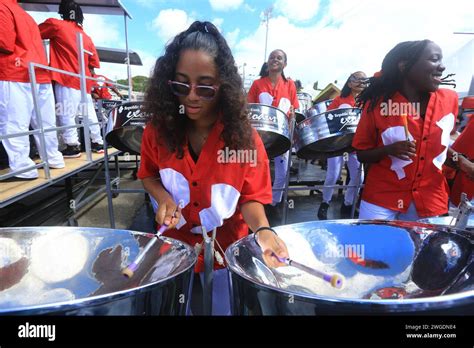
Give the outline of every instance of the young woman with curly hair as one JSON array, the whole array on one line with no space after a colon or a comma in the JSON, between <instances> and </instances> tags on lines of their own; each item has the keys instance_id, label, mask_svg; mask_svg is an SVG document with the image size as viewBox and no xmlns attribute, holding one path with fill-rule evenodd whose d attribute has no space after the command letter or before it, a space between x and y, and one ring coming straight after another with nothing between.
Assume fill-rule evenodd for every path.
<instances>
[{"instance_id":1,"label":"young woman with curly hair","mask_svg":"<svg viewBox=\"0 0 474 348\"><path fill-rule=\"evenodd\" d=\"M231 52L225 40L214 25L208 22L194 22L188 29L175 37L168 45L164 54L157 60L145 98L145 110L151 117L151 121L144 131L141 150L141 162L138 175L147 191L158 203L156 222L170 226L164 234L194 246L203 242L202 227L209 231L217 228L216 249L224 251L230 244L247 235L249 228L256 233L255 237L263 251L263 256L268 265L274 267L282 265L273 254L283 257L288 256L284 242L271 230L262 205L271 202L271 187L268 160L262 141L247 119L245 98L240 77ZM213 294L213 314L229 314L230 310L227 273L220 264L215 263ZM196 266L196 272L203 272L204 266L202 253Z\"/></svg>"}]
</instances>

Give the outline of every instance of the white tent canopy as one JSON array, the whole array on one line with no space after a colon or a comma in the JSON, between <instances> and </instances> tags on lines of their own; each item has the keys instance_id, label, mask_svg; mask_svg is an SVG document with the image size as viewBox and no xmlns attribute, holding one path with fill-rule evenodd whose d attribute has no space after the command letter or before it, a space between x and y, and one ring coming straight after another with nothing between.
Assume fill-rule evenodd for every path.
<instances>
[{"instance_id":1,"label":"white tent canopy","mask_svg":"<svg viewBox=\"0 0 474 348\"><path fill-rule=\"evenodd\" d=\"M120 0L74 0L80 5L83 12L90 14L113 15L125 15L132 19L131 15L123 5ZM50 12L58 12L59 5L62 0L18 0L18 1L26 11Z\"/></svg>"}]
</instances>

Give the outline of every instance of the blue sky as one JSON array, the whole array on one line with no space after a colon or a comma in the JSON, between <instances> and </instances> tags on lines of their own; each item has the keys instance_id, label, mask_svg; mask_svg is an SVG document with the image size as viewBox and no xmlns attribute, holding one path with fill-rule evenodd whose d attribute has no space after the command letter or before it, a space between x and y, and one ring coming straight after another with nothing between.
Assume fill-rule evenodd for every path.
<instances>
[{"instance_id":1,"label":"blue sky","mask_svg":"<svg viewBox=\"0 0 474 348\"><path fill-rule=\"evenodd\" d=\"M121 0L133 17L129 24L129 44L131 49L138 52L145 66L132 68L132 75L147 75L169 39L186 28L195 20L208 20L217 25L226 38L232 50L242 76L245 68L245 82L248 86L257 74L264 60L265 34L266 28L262 20L264 10L273 5L272 17L269 22L268 53L275 48L282 48L288 54L288 65L285 71L286 75L301 80L307 91L314 94L312 86L316 80L321 87L335 80L340 87L351 72L361 70L370 75L379 70L383 57L398 42L407 40L432 39L442 48L449 72L455 72L461 88L466 88L474 70L473 45L470 54L458 55L458 51L474 39L474 35L453 35L455 31L474 31L474 0L458 0L451 2L444 0L139 0ZM85 15L85 30L93 39L97 46L125 48L123 30L123 18L116 16ZM123 66L103 63L101 72L113 79L125 77L126 71ZM47 18L47 14L34 15L37 22Z\"/></svg>"}]
</instances>

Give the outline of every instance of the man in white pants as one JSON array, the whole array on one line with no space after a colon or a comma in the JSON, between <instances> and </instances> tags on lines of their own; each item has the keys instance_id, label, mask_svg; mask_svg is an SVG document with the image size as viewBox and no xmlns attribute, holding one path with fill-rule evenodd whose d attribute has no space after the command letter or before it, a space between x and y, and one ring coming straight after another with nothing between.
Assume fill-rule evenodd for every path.
<instances>
[{"instance_id":1,"label":"man in white pants","mask_svg":"<svg viewBox=\"0 0 474 348\"><path fill-rule=\"evenodd\" d=\"M74 2L63 0L60 5L59 12L63 20L50 18L39 25L42 38L50 40L50 65L55 68L76 73L79 73L77 34L81 34L83 38L84 49L92 53L92 55L85 53L84 56L86 75L91 77L90 68L100 68L100 63L96 49L91 39L83 30L82 26L84 17L80 6ZM87 97L89 105L81 106L81 94L79 78L55 72L52 72L52 79L55 83L55 91L58 114L58 123L62 126L71 126L76 125L76 116L84 114L85 106L89 109L88 115L89 123L97 122L97 117L94 110L91 97ZM80 157L80 143L77 128L68 128L61 133L62 139L67 146L62 152L65 157ZM99 126L91 126L91 147L94 152L103 152L103 142ZM86 91L89 96L91 92L92 81L86 81Z\"/></svg>"},{"instance_id":2,"label":"man in white pants","mask_svg":"<svg viewBox=\"0 0 474 348\"><path fill-rule=\"evenodd\" d=\"M33 18L29 15L17 4L16 0L7 0L0 3L0 22L1 26L0 39L0 135L9 135L28 131L30 124L34 130L42 127L34 110L32 91L28 71L29 62L36 62L47 66L46 57L38 28ZM40 110L43 128L48 129L56 126L55 118L54 97L49 73L41 69L36 69L38 105ZM10 170L15 171L25 169L36 164L29 158L30 144L28 135L1 140L8 155ZM46 158L42 158L52 168L64 168L64 158L58 150L58 143L56 131L44 133ZM38 177L38 169L33 169L26 172L16 175L16 179L34 179ZM34 135L37 147L41 149L40 139L38 135Z\"/></svg>"}]
</instances>

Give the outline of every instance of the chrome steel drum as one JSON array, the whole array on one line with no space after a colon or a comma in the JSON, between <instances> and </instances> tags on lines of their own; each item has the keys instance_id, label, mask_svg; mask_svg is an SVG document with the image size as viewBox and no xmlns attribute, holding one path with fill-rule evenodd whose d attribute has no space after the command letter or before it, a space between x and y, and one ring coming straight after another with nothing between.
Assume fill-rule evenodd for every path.
<instances>
[{"instance_id":1,"label":"chrome steel drum","mask_svg":"<svg viewBox=\"0 0 474 348\"><path fill-rule=\"evenodd\" d=\"M108 122L106 139L109 144L122 151L135 155L139 155L140 153L142 137L145 126L149 118L142 112L143 102L126 102L112 109L109 114L109 122Z\"/></svg>"},{"instance_id":2,"label":"chrome steel drum","mask_svg":"<svg viewBox=\"0 0 474 348\"><path fill-rule=\"evenodd\" d=\"M456 218L451 216L445 216L441 217L438 217L428 218L417 220L420 222L430 224L445 226L454 226L455 222L456 222ZM470 230L474 230L474 214L472 214L469 218L468 223L466 227L466 229Z\"/></svg>"},{"instance_id":3,"label":"chrome steel drum","mask_svg":"<svg viewBox=\"0 0 474 348\"><path fill-rule=\"evenodd\" d=\"M312 97L310 94L303 92L299 92L301 93L297 93L297 97L299 102L299 106L298 110L299 110L304 113L312 107Z\"/></svg>"},{"instance_id":4,"label":"chrome steel drum","mask_svg":"<svg viewBox=\"0 0 474 348\"><path fill-rule=\"evenodd\" d=\"M193 249L184 243L168 238L158 240L142 262L132 278L128 279L122 275L121 269L131 263L148 241L153 237L149 234L124 230L71 227L27 227L23 228L0 228L0 315L13 314L18 315L57 314L79 315L185 315L189 297L194 268L197 258Z\"/></svg>"},{"instance_id":5,"label":"chrome steel drum","mask_svg":"<svg viewBox=\"0 0 474 348\"><path fill-rule=\"evenodd\" d=\"M310 117L297 124L295 131L295 141L294 145L298 157L305 159L316 159L332 157L340 155L346 151L350 151L353 137L360 119L361 109L355 108L341 108Z\"/></svg>"},{"instance_id":6,"label":"chrome steel drum","mask_svg":"<svg viewBox=\"0 0 474 348\"><path fill-rule=\"evenodd\" d=\"M258 132L263 142L269 158L274 158L288 151L291 146L288 120L286 114L281 110L272 106L262 104L250 103L248 105L248 117L252 125Z\"/></svg>"},{"instance_id":7,"label":"chrome steel drum","mask_svg":"<svg viewBox=\"0 0 474 348\"><path fill-rule=\"evenodd\" d=\"M430 225L413 222L386 221L338 220L334 221L316 221L276 227L277 234L287 243L290 257L295 261L328 273L339 273L345 277L345 286L342 290L331 287L327 282L290 266L273 269L268 268L262 260L260 248L256 245L252 236L246 237L231 245L225 253L230 275L232 294L232 306L234 315L307 315L391 313L404 314L465 314L474 312L474 278L470 277L474 269L472 239L444 229L432 229ZM440 276L433 276L433 270L441 271Z\"/></svg>"},{"instance_id":8,"label":"chrome steel drum","mask_svg":"<svg viewBox=\"0 0 474 348\"><path fill-rule=\"evenodd\" d=\"M327 100L316 103L310 108L308 117L309 116L311 116L323 113L327 111L327 109L333 100L332 99L328 99L330 100Z\"/></svg>"},{"instance_id":9,"label":"chrome steel drum","mask_svg":"<svg viewBox=\"0 0 474 348\"><path fill-rule=\"evenodd\" d=\"M295 119L296 123L302 122L306 118L305 114L299 111L295 111Z\"/></svg>"}]
</instances>

